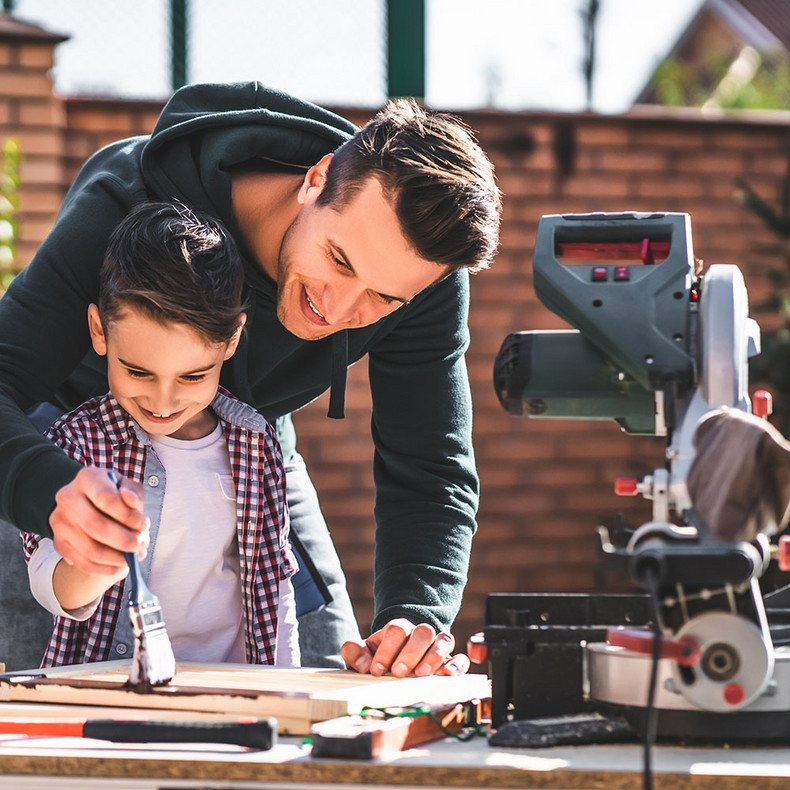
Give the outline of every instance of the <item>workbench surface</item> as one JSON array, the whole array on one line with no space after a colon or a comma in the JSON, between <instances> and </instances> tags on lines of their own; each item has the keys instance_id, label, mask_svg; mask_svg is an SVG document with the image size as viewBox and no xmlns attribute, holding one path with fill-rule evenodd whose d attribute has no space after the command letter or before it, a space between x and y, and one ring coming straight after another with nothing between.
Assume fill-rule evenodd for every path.
<instances>
[{"instance_id":1,"label":"workbench surface","mask_svg":"<svg viewBox=\"0 0 790 790\"><path fill-rule=\"evenodd\" d=\"M138 790L188 788L212 789L297 788L329 786L384 787L541 788L630 790L642 787L642 749L637 744L616 744L535 750L492 748L482 736L465 743L449 738L377 760L313 759L309 747L298 738L284 738L270 751L250 751L234 746L195 745L174 747L121 745L76 738L27 738L20 736L0 736L0 787L57 790L108 788L112 790ZM790 748L697 748L662 745L653 749L654 785L657 790L717 790L786 788L790 782Z\"/></svg>"}]
</instances>

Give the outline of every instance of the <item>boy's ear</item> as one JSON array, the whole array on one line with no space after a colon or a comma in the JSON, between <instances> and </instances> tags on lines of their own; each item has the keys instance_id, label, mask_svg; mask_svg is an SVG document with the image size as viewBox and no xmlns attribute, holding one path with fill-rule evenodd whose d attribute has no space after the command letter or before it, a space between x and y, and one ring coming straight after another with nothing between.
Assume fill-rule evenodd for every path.
<instances>
[{"instance_id":1,"label":"boy's ear","mask_svg":"<svg viewBox=\"0 0 790 790\"><path fill-rule=\"evenodd\" d=\"M88 322L92 345L94 350L98 355L102 356L106 355L107 351L106 338L100 317L98 308L96 304L91 303L88 308Z\"/></svg>"},{"instance_id":2,"label":"boy's ear","mask_svg":"<svg viewBox=\"0 0 790 790\"><path fill-rule=\"evenodd\" d=\"M239 319L239 323L237 328L230 340L227 347L223 360L228 360L235 352L238 346L243 329L246 323L246 313L242 313Z\"/></svg>"},{"instance_id":3,"label":"boy's ear","mask_svg":"<svg viewBox=\"0 0 790 790\"><path fill-rule=\"evenodd\" d=\"M309 169L306 174L298 194L297 199L300 204L304 204L308 196L313 190L317 190L315 194L318 194L323 188L326 178L326 174L333 155L328 153L316 164Z\"/></svg>"}]
</instances>

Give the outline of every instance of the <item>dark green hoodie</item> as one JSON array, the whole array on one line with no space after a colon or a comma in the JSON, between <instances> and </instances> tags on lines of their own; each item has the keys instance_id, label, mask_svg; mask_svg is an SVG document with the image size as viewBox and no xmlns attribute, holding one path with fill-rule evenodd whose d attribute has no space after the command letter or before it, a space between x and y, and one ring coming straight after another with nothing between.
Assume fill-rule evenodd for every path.
<instances>
[{"instance_id":1,"label":"dark green hoodie","mask_svg":"<svg viewBox=\"0 0 790 790\"><path fill-rule=\"evenodd\" d=\"M330 112L254 83L188 86L173 95L151 135L122 140L99 151L85 164L65 198L53 230L0 303L0 515L28 531L51 536L48 520L57 490L73 479L80 466L36 433L22 410L46 399L68 408L107 390L104 362L91 352L86 317L88 303L97 300L99 271L109 234L132 206L147 199L176 200L222 218L245 249L231 207L231 169L273 163L307 169L348 139L356 127ZM471 443L471 402L464 358L467 345L468 275L459 271L372 326L336 334L320 341L304 341L289 333L276 319L276 284L247 259L248 319L244 343L223 368L222 383L277 424L286 459L293 451L295 440L288 415L332 387L330 411L341 414L346 365L369 355L376 491L375 629L399 615L446 629L452 623L461 601L475 521L478 486Z\"/></svg>"}]
</instances>

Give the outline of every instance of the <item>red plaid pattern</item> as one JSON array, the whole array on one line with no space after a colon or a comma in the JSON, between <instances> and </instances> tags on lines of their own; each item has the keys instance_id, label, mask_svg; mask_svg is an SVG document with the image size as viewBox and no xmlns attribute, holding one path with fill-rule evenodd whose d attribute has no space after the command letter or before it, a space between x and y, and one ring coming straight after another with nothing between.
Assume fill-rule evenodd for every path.
<instances>
[{"instance_id":1,"label":"red plaid pattern","mask_svg":"<svg viewBox=\"0 0 790 790\"><path fill-rule=\"evenodd\" d=\"M257 429L243 426L230 419L223 419L222 403L239 402L221 387L214 402L229 449L230 465L236 488L236 514L246 641L247 663L274 664L279 582L297 568L289 544L285 478L280 449L273 427L256 413ZM85 465L116 469L123 476L143 482L147 449L134 430L134 421L109 394L87 402L55 422L46 435L73 458ZM53 632L42 663L44 667L108 660L116 623L124 601L124 581L109 589L103 596L94 614L84 622L55 616ZM22 532L26 561L41 540L38 535Z\"/></svg>"}]
</instances>

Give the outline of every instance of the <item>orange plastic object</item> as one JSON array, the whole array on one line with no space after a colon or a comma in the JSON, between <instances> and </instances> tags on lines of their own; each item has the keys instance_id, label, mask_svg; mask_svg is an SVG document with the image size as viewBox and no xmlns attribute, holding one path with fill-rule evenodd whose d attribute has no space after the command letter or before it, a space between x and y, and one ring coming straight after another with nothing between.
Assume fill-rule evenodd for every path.
<instances>
[{"instance_id":1,"label":"orange plastic object","mask_svg":"<svg viewBox=\"0 0 790 790\"><path fill-rule=\"evenodd\" d=\"M467 644L467 653L470 659L473 663L480 664L484 663L487 658L487 646L484 641L484 636L481 631L469 637Z\"/></svg>"},{"instance_id":2,"label":"orange plastic object","mask_svg":"<svg viewBox=\"0 0 790 790\"><path fill-rule=\"evenodd\" d=\"M637 481L632 479L619 478L615 480L614 489L615 494L619 496L636 496L638 492L637 489Z\"/></svg>"},{"instance_id":3,"label":"orange plastic object","mask_svg":"<svg viewBox=\"0 0 790 790\"><path fill-rule=\"evenodd\" d=\"M772 414L773 410L773 403L772 394L765 390L759 390L754 392L752 399L752 412L756 417L766 418Z\"/></svg>"},{"instance_id":4,"label":"orange plastic object","mask_svg":"<svg viewBox=\"0 0 790 790\"><path fill-rule=\"evenodd\" d=\"M790 535L783 535L779 537L778 544L778 554L777 556L778 566L781 571L790 571Z\"/></svg>"}]
</instances>

